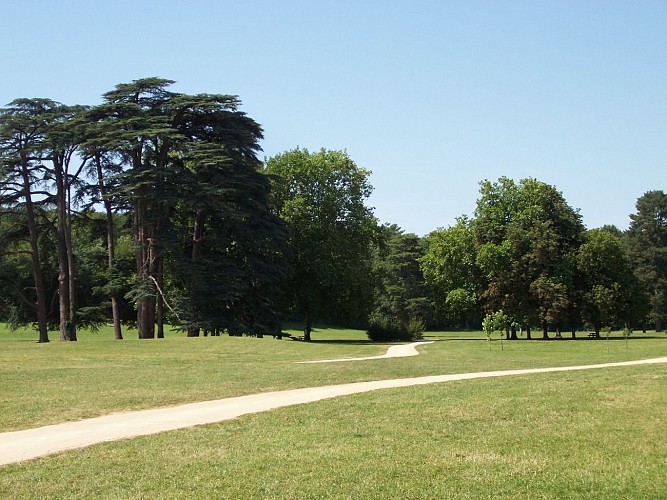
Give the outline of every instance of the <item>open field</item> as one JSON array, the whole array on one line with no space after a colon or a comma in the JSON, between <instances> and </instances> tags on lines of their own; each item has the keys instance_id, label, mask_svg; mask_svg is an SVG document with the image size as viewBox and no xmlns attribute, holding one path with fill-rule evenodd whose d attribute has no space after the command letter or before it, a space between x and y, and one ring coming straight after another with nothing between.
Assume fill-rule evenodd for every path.
<instances>
[{"instance_id":1,"label":"open field","mask_svg":"<svg viewBox=\"0 0 667 500\"><path fill-rule=\"evenodd\" d=\"M351 498L491 498L659 498L667 489L664 417L667 413L666 366L656 365L460 382L381 391L268 412L218 424L104 445L0 469L0 498L144 498L303 498L326 497ZM79 344L33 342L34 334L0 333L2 430L20 429L118 411L282 389L369 380L491 370L613 362L667 355L667 335L638 333L626 344L619 334L610 340L508 342L488 344L480 332L430 334L418 357L335 364L300 365L293 361L382 354L388 345L369 344L361 331L316 330L313 343L227 337L186 339L174 334L163 340L114 342L108 332L82 334Z\"/></svg>"}]
</instances>

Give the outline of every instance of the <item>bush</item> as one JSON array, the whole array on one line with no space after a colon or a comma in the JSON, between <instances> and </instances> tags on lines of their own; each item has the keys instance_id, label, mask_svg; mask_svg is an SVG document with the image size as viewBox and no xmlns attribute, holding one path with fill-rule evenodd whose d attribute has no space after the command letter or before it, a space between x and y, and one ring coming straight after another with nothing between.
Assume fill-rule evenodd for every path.
<instances>
[{"instance_id":1,"label":"bush","mask_svg":"<svg viewBox=\"0 0 667 500\"><path fill-rule=\"evenodd\" d=\"M408 322L407 327L408 332L411 336L412 340L419 340L423 339L423 333L425 330L425 321L420 318L413 318Z\"/></svg>"},{"instance_id":2,"label":"bush","mask_svg":"<svg viewBox=\"0 0 667 500\"><path fill-rule=\"evenodd\" d=\"M424 321L412 319L408 324L406 324L396 319L383 316L370 318L367 334L368 338L372 341L410 341L422 338L422 333L424 329Z\"/></svg>"}]
</instances>

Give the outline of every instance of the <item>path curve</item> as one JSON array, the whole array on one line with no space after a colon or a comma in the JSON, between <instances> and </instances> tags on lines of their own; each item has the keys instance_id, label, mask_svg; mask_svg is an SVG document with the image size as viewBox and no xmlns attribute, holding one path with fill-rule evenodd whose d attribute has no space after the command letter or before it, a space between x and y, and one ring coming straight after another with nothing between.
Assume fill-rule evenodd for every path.
<instances>
[{"instance_id":1,"label":"path curve","mask_svg":"<svg viewBox=\"0 0 667 500\"><path fill-rule=\"evenodd\" d=\"M396 388L471 379L569 371L639 365L667 363L667 357L592 365L496 371L442 375L353 383L279 391L169 407L114 414L78 421L13 432L0 433L0 465L10 464L109 441L113 441L228 420L244 415L294 405L388 388Z\"/></svg>"},{"instance_id":2,"label":"path curve","mask_svg":"<svg viewBox=\"0 0 667 500\"><path fill-rule=\"evenodd\" d=\"M415 356L421 354L417 351L416 346L424 344L430 344L435 341L418 341L409 344L393 345L388 348L385 354L381 355L373 356L350 358L328 359L323 360L305 361L298 362L296 363L303 364L327 363L357 361L403 357Z\"/></svg>"}]
</instances>

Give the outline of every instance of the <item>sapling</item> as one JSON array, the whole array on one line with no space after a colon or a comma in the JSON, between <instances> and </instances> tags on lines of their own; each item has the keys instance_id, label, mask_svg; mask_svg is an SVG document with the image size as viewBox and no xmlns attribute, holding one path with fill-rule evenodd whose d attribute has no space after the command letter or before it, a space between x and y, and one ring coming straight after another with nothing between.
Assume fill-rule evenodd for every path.
<instances>
[{"instance_id":1,"label":"sapling","mask_svg":"<svg viewBox=\"0 0 667 500\"><path fill-rule=\"evenodd\" d=\"M625 339L625 346L627 350L628 348L628 341L630 334L631 336L632 331L627 325L622 332Z\"/></svg>"},{"instance_id":2,"label":"sapling","mask_svg":"<svg viewBox=\"0 0 667 500\"><path fill-rule=\"evenodd\" d=\"M491 352L491 337L493 330L493 320L491 314L487 314L484 318L482 322L482 327L486 334L488 347Z\"/></svg>"}]
</instances>

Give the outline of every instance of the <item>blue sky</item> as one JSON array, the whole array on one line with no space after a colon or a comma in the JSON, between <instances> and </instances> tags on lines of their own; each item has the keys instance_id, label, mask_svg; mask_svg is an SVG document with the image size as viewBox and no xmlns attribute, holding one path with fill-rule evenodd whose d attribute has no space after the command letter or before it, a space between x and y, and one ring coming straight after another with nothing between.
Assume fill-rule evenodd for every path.
<instances>
[{"instance_id":1,"label":"blue sky","mask_svg":"<svg viewBox=\"0 0 667 500\"><path fill-rule=\"evenodd\" d=\"M437 228L450 226L458 215L473 215L480 180L507 176L517 180L531 176L555 186L582 215L587 228L612 223L625 230L636 199L649 189L667 190L667 1L412 1L330 0L290 1L161 0L9 1L0 2L1 105L19 97L47 97L69 104L96 104L115 84L153 75L176 80L175 92L237 94L243 102L242 109L264 127L263 154L268 157L295 147L345 149L357 164L372 171L373 195L369 201L381 222L396 223L406 231L424 235Z\"/></svg>"}]
</instances>

